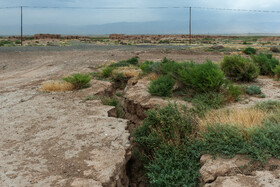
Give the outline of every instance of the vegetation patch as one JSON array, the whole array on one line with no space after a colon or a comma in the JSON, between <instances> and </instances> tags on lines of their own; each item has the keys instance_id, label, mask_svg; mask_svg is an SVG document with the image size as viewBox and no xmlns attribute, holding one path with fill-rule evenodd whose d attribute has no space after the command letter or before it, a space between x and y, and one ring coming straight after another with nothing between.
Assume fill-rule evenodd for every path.
<instances>
[{"instance_id":1,"label":"vegetation patch","mask_svg":"<svg viewBox=\"0 0 280 187\"><path fill-rule=\"evenodd\" d=\"M152 81L151 82L148 88L148 92L152 95L158 96L167 97L171 96L173 88L176 82L171 76L162 76L157 79Z\"/></svg>"},{"instance_id":2,"label":"vegetation patch","mask_svg":"<svg viewBox=\"0 0 280 187\"><path fill-rule=\"evenodd\" d=\"M245 49L244 48L243 52L248 55L252 55L256 54L257 50L251 47L249 47Z\"/></svg>"},{"instance_id":3,"label":"vegetation patch","mask_svg":"<svg viewBox=\"0 0 280 187\"><path fill-rule=\"evenodd\" d=\"M45 92L58 92L71 91L75 88L74 87L71 83L64 81L50 81L43 83L41 86L40 91Z\"/></svg>"},{"instance_id":4,"label":"vegetation patch","mask_svg":"<svg viewBox=\"0 0 280 187\"><path fill-rule=\"evenodd\" d=\"M185 68L183 68L178 71L179 77L178 77L184 85L185 86L198 92L209 92L214 91L218 92L224 83L225 77L224 73L221 71L218 65L211 62L212 61L207 61L206 63L200 64L196 64L192 63L188 64L185 65Z\"/></svg>"},{"instance_id":5,"label":"vegetation patch","mask_svg":"<svg viewBox=\"0 0 280 187\"><path fill-rule=\"evenodd\" d=\"M84 74L78 73L62 79L65 81L71 83L76 90L85 88L90 87L91 76L88 74Z\"/></svg>"},{"instance_id":6,"label":"vegetation patch","mask_svg":"<svg viewBox=\"0 0 280 187\"><path fill-rule=\"evenodd\" d=\"M222 94L214 92L208 92L210 93L205 93L196 95L191 101L194 107L193 110L197 115L202 116L208 111L212 109L218 109L224 106L226 99Z\"/></svg>"},{"instance_id":7,"label":"vegetation patch","mask_svg":"<svg viewBox=\"0 0 280 187\"><path fill-rule=\"evenodd\" d=\"M260 54L256 56L252 56L253 62L259 66L260 70L260 74L263 75L268 75L273 76L274 74L273 68L274 70L278 64L279 66L279 61L275 58L272 57L272 54Z\"/></svg>"},{"instance_id":8,"label":"vegetation patch","mask_svg":"<svg viewBox=\"0 0 280 187\"><path fill-rule=\"evenodd\" d=\"M250 85L252 86L246 86L244 87L245 93L247 93L249 95L258 95L262 94L261 88L258 86Z\"/></svg>"},{"instance_id":9,"label":"vegetation patch","mask_svg":"<svg viewBox=\"0 0 280 187\"><path fill-rule=\"evenodd\" d=\"M268 113L259 109L253 108L240 108L236 109L228 109L212 110L208 112L207 113L203 118L199 118L199 123L200 129L206 128L205 127L209 124L214 124L218 123L220 124L237 125L243 128L250 128L256 126L260 126L268 115Z\"/></svg>"},{"instance_id":10,"label":"vegetation patch","mask_svg":"<svg viewBox=\"0 0 280 187\"><path fill-rule=\"evenodd\" d=\"M221 68L224 72L226 75L226 76L235 81L251 81L255 80L258 76L259 74L259 70L258 66L249 59L247 58L245 58L239 55L235 55L231 56L225 56L221 64Z\"/></svg>"},{"instance_id":11,"label":"vegetation patch","mask_svg":"<svg viewBox=\"0 0 280 187\"><path fill-rule=\"evenodd\" d=\"M232 157L237 154L248 155L252 160L264 161L270 157L280 158L280 122L277 123L265 120L267 113L259 109L254 108L246 109L240 111L236 109L229 111L223 110L210 112L203 118L196 120L192 112L186 108L179 107L175 104L169 104L168 106L154 110L149 110L142 126L138 127L133 134L134 140L138 148L138 154L144 164L147 177L151 186L184 186L188 183L188 186L199 186L198 182L200 163L200 157L205 154L219 155L223 157ZM199 124L202 128L198 128L197 120ZM266 102L265 109L269 105Z\"/></svg>"},{"instance_id":12,"label":"vegetation patch","mask_svg":"<svg viewBox=\"0 0 280 187\"><path fill-rule=\"evenodd\" d=\"M239 101L243 93L243 90L241 86L232 84L233 83L231 83L227 85L226 90L226 96L228 101L230 102L235 101Z\"/></svg>"},{"instance_id":13,"label":"vegetation patch","mask_svg":"<svg viewBox=\"0 0 280 187\"><path fill-rule=\"evenodd\" d=\"M123 61L120 61L116 63L111 64L110 67L116 67L114 68L119 67L124 67L132 65L137 65L138 63L138 59L137 57L133 57L133 58Z\"/></svg>"},{"instance_id":14,"label":"vegetation patch","mask_svg":"<svg viewBox=\"0 0 280 187\"><path fill-rule=\"evenodd\" d=\"M104 105L114 106L116 108L116 112L117 118L123 118L125 114L125 110L123 105L121 101L118 98L114 97L105 96L101 98L101 101L103 105Z\"/></svg>"}]
</instances>

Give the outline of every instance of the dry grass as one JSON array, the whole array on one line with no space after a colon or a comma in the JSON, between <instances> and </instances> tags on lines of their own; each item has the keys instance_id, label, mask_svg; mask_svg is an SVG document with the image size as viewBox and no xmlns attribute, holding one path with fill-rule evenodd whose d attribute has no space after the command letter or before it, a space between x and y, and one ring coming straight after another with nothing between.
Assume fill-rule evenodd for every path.
<instances>
[{"instance_id":1,"label":"dry grass","mask_svg":"<svg viewBox=\"0 0 280 187\"><path fill-rule=\"evenodd\" d=\"M133 68L135 67L121 67L116 69L113 71L113 75L114 74L122 73L122 76L126 78L137 78L139 75L141 71L138 69Z\"/></svg>"},{"instance_id":2,"label":"dry grass","mask_svg":"<svg viewBox=\"0 0 280 187\"><path fill-rule=\"evenodd\" d=\"M159 75L155 73L151 73L144 77L144 80L149 80L149 81L158 79L160 75Z\"/></svg>"},{"instance_id":3,"label":"dry grass","mask_svg":"<svg viewBox=\"0 0 280 187\"><path fill-rule=\"evenodd\" d=\"M49 81L44 83L43 83L40 89L40 91L48 91L57 92L70 91L74 89L74 86L70 83L63 81Z\"/></svg>"},{"instance_id":4,"label":"dry grass","mask_svg":"<svg viewBox=\"0 0 280 187\"><path fill-rule=\"evenodd\" d=\"M235 108L237 109L225 110L226 109L220 110L213 110L209 112L205 115L205 117L198 119L200 129L202 129L209 124L213 124L217 123L224 124L232 125L236 125L240 126L244 128L249 128L255 126L261 125L261 124L268 115L267 113L258 109L246 108Z\"/></svg>"}]
</instances>

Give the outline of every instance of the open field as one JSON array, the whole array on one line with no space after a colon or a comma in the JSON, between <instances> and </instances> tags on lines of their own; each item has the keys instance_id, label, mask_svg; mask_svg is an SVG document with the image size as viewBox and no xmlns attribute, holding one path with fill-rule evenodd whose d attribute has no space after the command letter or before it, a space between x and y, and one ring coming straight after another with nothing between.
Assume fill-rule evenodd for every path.
<instances>
[{"instance_id":1,"label":"open field","mask_svg":"<svg viewBox=\"0 0 280 187\"><path fill-rule=\"evenodd\" d=\"M271 43L262 45L258 43L259 39L240 38L228 43L223 39L223 43L213 42L205 44L197 43L190 46L175 44L108 45L85 41L72 41L76 45L64 46L10 46L0 47L0 131L2 139L0 146L0 186L144 186L150 184L154 186L165 186L167 181L171 181L170 186L186 184L193 186L226 186L227 182L237 186L241 184L248 186L279 186L280 158L278 129L280 120L279 113L280 84L277 75L259 75L260 69L253 69L249 77L245 75L234 77L225 76L226 68L221 68L220 62L225 61L224 55L240 55L247 59L250 57L242 52L247 46L255 47L259 53L270 53L270 47L277 45L278 39ZM75 73L82 73L92 77L89 87L79 90L61 92L60 88L70 90L75 88L61 82L63 78ZM145 155L136 159L137 154L132 156L132 148L134 144ZM230 161L220 157L214 160L206 154L214 154L232 157ZM271 158L266 166L258 163ZM47 85L47 89L59 91L44 91L42 85ZM256 106L257 102L268 102L268 104ZM279 53L273 53L274 58L279 60ZM250 165L250 157L258 164ZM239 43L245 40L254 44ZM211 48L222 44L223 48ZM240 59L249 64L251 60ZM253 141L263 137L261 142ZM214 71L211 76L206 73ZM160 105L161 109L154 111ZM195 63L181 63L191 61ZM147 169L143 171L143 164ZM261 134L263 129L266 134ZM221 170L216 166L222 166ZM169 172L175 170L175 174Z\"/></svg>"}]
</instances>

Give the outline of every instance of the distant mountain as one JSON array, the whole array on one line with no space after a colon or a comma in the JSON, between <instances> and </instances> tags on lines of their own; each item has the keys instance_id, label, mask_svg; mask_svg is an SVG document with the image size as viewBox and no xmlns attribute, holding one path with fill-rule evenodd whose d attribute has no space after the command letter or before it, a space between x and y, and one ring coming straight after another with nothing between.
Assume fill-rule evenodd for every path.
<instances>
[{"instance_id":1,"label":"distant mountain","mask_svg":"<svg viewBox=\"0 0 280 187\"><path fill-rule=\"evenodd\" d=\"M113 23L98 25L73 26L65 25L47 24L49 25L23 25L24 35L32 35L38 33L44 33L61 34L65 35L69 34L86 35L103 35L115 33L122 34L120 33L127 34L184 34L188 33L188 22L180 21L156 21L152 22L127 22ZM218 23L208 22L200 23L199 20L195 20L192 25L193 33L198 34L217 34L236 33L234 34L243 33L280 33L280 26L276 25L272 23L267 23L265 28L258 25L263 25L259 23L257 25L248 25L248 23L233 22L229 25L220 24ZM0 35L20 35L20 25L16 26L0 26Z\"/></svg>"}]
</instances>

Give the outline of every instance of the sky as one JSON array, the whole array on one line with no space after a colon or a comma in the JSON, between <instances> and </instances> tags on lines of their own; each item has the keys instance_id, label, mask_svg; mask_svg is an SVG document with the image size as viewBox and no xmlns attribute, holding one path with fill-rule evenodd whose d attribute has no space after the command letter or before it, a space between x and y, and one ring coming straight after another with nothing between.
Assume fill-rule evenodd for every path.
<instances>
[{"instance_id":1,"label":"sky","mask_svg":"<svg viewBox=\"0 0 280 187\"><path fill-rule=\"evenodd\" d=\"M221 8L243 9L280 10L280 0L171 0L79 0L4 0L0 0L0 35L15 35L19 34L20 22L20 8L1 9L1 7L27 6L40 7L51 7L49 8L23 8L23 12L24 34L47 33L72 34L109 34L113 33L136 34L187 34L188 30L188 9L184 8L150 9L145 7L198 7ZM251 33L280 33L280 13L264 13L248 12L222 11L192 8L192 32L198 34L228 34ZM137 9L86 9L91 7L137 7ZM81 7L81 9L74 9L56 8L59 7Z\"/></svg>"}]
</instances>

